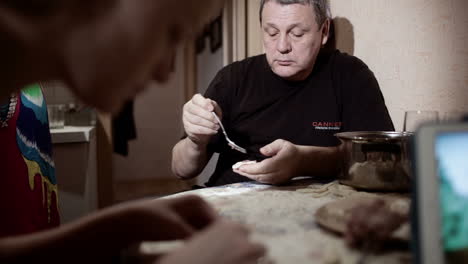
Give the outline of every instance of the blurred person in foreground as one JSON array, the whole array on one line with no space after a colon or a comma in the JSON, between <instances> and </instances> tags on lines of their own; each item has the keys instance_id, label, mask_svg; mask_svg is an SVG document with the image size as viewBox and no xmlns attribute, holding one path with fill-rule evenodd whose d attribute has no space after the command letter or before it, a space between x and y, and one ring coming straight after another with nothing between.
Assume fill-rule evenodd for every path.
<instances>
[{"instance_id":1,"label":"blurred person in foreground","mask_svg":"<svg viewBox=\"0 0 468 264\"><path fill-rule=\"evenodd\" d=\"M92 1L70 0L0 0L0 33L1 71L0 105L6 104L21 88L34 83L56 80L61 80L84 102L101 110L115 113L127 99L132 98L152 80L162 82L167 80L172 69L177 44L194 35L202 26L219 13L223 1L211 0L201 2L194 0L139 0L112 0ZM264 247L248 241L248 230L240 225L221 220L210 206L198 197L186 196L173 199L136 201L107 208L60 227L49 226L30 229L12 228L15 224L20 225L26 221L10 221L9 225L0 227L4 236L0 237L0 263L46 262L51 263L81 263L87 261L109 263L124 249L133 244L145 240L187 239L186 246L157 260L157 263L253 263L264 254ZM0 201L3 219L10 216L9 205L22 199L21 194L13 192L9 199ZM2 181L14 179L25 182L13 171L0 175ZM48 199L47 190L42 186L36 186L37 199ZM5 167L7 160L0 160L1 165ZM17 185L7 186L1 188L15 188ZM230 238L220 240L221 235Z\"/></svg>"}]
</instances>

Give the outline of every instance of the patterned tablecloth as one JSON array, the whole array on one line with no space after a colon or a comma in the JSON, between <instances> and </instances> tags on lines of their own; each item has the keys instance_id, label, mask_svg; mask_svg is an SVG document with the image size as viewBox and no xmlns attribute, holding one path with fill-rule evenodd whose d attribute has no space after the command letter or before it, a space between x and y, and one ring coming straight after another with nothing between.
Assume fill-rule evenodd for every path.
<instances>
[{"instance_id":1,"label":"patterned tablecloth","mask_svg":"<svg viewBox=\"0 0 468 264\"><path fill-rule=\"evenodd\" d=\"M251 182L247 182L190 191L170 196L168 198L182 195L195 194L204 198L215 207L221 215L231 220L246 224L253 229L252 240L262 242L268 248L268 256L260 262L265 263L289 264L314 263L360 263L362 252L348 248L341 237L319 227L314 219L314 215L317 209L327 203L338 199L342 199L356 192L349 187L341 185L335 182L325 183L309 178L303 178L294 181L286 186L274 186ZM364 263L411 263L410 252L400 250L378 255L367 255ZM331 188L323 188L327 185Z\"/></svg>"}]
</instances>

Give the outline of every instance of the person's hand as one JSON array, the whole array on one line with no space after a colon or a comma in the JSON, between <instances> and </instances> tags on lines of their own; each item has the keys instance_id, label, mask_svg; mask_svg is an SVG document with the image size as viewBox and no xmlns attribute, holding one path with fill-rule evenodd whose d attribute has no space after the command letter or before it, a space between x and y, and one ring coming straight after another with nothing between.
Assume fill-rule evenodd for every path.
<instances>
[{"instance_id":1,"label":"person's hand","mask_svg":"<svg viewBox=\"0 0 468 264\"><path fill-rule=\"evenodd\" d=\"M265 248L261 245L249 241L249 231L242 225L222 220L217 222L205 230L193 236L184 247L164 257L156 262L158 264L182 264L186 263L197 264L224 263L222 264L255 264L259 258L265 254Z\"/></svg>"},{"instance_id":2,"label":"person's hand","mask_svg":"<svg viewBox=\"0 0 468 264\"><path fill-rule=\"evenodd\" d=\"M281 184L286 182L293 177L298 175L301 161L301 154L298 147L290 142L280 139L260 149L261 154L270 157L258 163L243 165L233 171L241 175L262 183L273 184Z\"/></svg>"},{"instance_id":3,"label":"person's hand","mask_svg":"<svg viewBox=\"0 0 468 264\"><path fill-rule=\"evenodd\" d=\"M50 263L83 263L90 259L96 262L108 263L123 250L137 243L144 241L151 241L181 239L186 239L215 222L219 217L209 204L197 196L183 196L179 198L142 200L119 204L88 215L80 219L53 229L46 230L30 234L14 236L0 239L0 262L15 263L28 263L32 260L46 260Z\"/></svg>"},{"instance_id":4,"label":"person's hand","mask_svg":"<svg viewBox=\"0 0 468 264\"><path fill-rule=\"evenodd\" d=\"M214 222L218 218L217 214L213 208L199 196L190 195L176 198L142 201L138 207L141 213L141 218L138 220L141 226L146 227L144 232L151 236L150 240L176 239L185 238L206 227Z\"/></svg>"},{"instance_id":5,"label":"person's hand","mask_svg":"<svg viewBox=\"0 0 468 264\"><path fill-rule=\"evenodd\" d=\"M218 218L217 214L212 207L201 198L197 196L190 195L176 198L164 199L143 200L114 207L110 211L111 218L120 218L124 220L123 228L129 229L130 226L132 230L127 230L131 239L135 241L150 240L154 241L156 240L183 239L189 237L193 234L209 225Z\"/></svg>"},{"instance_id":6,"label":"person's hand","mask_svg":"<svg viewBox=\"0 0 468 264\"><path fill-rule=\"evenodd\" d=\"M371 203L363 204L351 209L350 217L347 223L347 228L345 234L345 239L350 247L364 247L371 250L379 250L385 242L389 240L393 232L407 220L407 217L392 211L386 204L384 200L379 199Z\"/></svg>"},{"instance_id":7,"label":"person's hand","mask_svg":"<svg viewBox=\"0 0 468 264\"><path fill-rule=\"evenodd\" d=\"M216 102L210 99L206 98L199 94L195 94L193 98L184 105L183 110L183 122L185 131L189 139L196 144L200 145L204 145L208 143L209 139L218 132L219 126L215 118L211 112L215 112L221 120L222 114L221 110Z\"/></svg>"}]
</instances>

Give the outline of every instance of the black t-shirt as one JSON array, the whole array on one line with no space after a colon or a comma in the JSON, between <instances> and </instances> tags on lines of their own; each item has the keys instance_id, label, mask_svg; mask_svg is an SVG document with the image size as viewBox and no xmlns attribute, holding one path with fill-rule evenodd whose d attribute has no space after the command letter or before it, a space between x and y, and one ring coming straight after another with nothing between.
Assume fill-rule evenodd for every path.
<instances>
[{"instance_id":1,"label":"black t-shirt","mask_svg":"<svg viewBox=\"0 0 468 264\"><path fill-rule=\"evenodd\" d=\"M255 56L226 66L216 76L205 93L205 97L213 99L219 104L223 112L222 121L230 139L240 146L248 149L248 154L243 154L229 147L221 132L214 136L208 146L208 151L221 153L215 171L206 186L214 186L250 180L233 172L232 165L238 161L260 159L259 149L277 139L283 139L299 145L322 146L336 146L340 142L333 134L346 131L373 131L378 130L389 131L394 129L378 84L373 74L365 64L357 58L337 51L321 53L318 57L312 73L304 81L296 82L287 81L273 73L264 55Z\"/></svg>"}]
</instances>

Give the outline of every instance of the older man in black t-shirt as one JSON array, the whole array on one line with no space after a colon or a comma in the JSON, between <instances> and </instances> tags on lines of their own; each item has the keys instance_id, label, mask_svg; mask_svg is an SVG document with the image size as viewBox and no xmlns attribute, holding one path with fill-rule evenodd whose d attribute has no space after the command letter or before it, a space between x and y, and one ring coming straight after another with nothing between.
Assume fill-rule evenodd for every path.
<instances>
[{"instance_id":1,"label":"older man in black t-shirt","mask_svg":"<svg viewBox=\"0 0 468 264\"><path fill-rule=\"evenodd\" d=\"M172 164L174 175L185 179L195 177L203 169L214 152L220 153L217 166L207 185L212 186L251 180L272 184L284 183L293 177L303 175L332 176L338 174L339 164L338 140L333 135L338 132L364 130L390 130L394 129L377 82L373 74L365 64L357 58L337 51L326 51L322 48L328 41L330 24L327 0L266 0L261 2L260 16L265 54L249 58L229 65L220 71L210 85L204 96L197 94L184 106L183 121L187 136L174 147ZM222 122L230 139L248 150L245 154L230 148L219 130L219 126L211 111L222 117ZM244 160L255 160L259 162L233 167L234 164Z\"/></svg>"}]
</instances>

